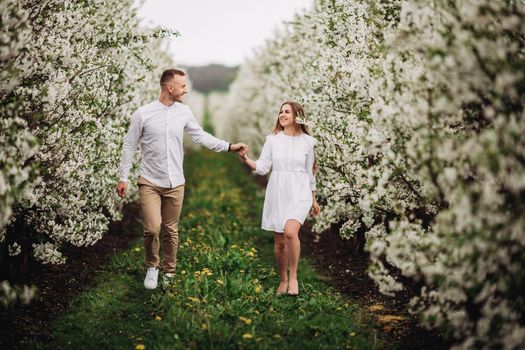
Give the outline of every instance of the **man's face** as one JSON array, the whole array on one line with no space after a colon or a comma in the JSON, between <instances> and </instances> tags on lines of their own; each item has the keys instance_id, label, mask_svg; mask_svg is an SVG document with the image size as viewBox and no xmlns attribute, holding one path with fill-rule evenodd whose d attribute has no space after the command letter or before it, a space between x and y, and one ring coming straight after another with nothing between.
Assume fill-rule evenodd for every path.
<instances>
[{"instance_id":1,"label":"man's face","mask_svg":"<svg viewBox=\"0 0 525 350\"><path fill-rule=\"evenodd\" d=\"M167 90L172 101L177 102L183 102L184 97L188 93L187 88L187 81L185 76L175 75L171 81L167 84Z\"/></svg>"}]
</instances>

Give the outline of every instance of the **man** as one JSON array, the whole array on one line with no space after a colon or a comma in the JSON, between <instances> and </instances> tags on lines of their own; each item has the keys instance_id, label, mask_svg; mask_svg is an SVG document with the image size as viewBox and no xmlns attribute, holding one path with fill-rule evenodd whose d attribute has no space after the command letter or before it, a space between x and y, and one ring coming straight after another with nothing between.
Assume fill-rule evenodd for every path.
<instances>
[{"instance_id":1,"label":"man","mask_svg":"<svg viewBox=\"0 0 525 350\"><path fill-rule=\"evenodd\" d=\"M231 144L215 137L204 131L195 119L189 107L181 103L187 93L187 80L184 72L176 69L169 69L163 72L160 80L161 92L158 100L141 107L133 114L130 126L123 145L120 166L120 179L115 189L120 197L125 197L129 174L139 141L141 146L141 160L140 175L138 179L139 195L144 225L144 242L147 271L144 283L146 289L156 289L160 264L159 249L159 235L162 227L165 233L162 238L163 252L162 269L166 280L173 277L176 267L178 243L178 226L184 195L183 154L183 131L187 132L195 142L215 151L247 151L247 146L241 143Z\"/></svg>"}]
</instances>

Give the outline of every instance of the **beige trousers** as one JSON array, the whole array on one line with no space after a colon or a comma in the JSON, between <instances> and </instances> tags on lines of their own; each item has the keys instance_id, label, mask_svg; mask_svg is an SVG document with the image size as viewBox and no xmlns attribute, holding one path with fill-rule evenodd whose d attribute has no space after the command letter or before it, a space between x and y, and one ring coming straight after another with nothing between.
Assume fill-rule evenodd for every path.
<instances>
[{"instance_id":1,"label":"beige trousers","mask_svg":"<svg viewBox=\"0 0 525 350\"><path fill-rule=\"evenodd\" d=\"M161 229L163 230L162 241L163 254L162 269L164 273L170 273L175 272L177 260L178 240L178 228L184 195L184 184L174 188L165 188L157 186L139 175L138 183L140 202L144 226L144 242L146 263L147 267L160 267L160 261L159 251L160 247L159 240Z\"/></svg>"}]
</instances>

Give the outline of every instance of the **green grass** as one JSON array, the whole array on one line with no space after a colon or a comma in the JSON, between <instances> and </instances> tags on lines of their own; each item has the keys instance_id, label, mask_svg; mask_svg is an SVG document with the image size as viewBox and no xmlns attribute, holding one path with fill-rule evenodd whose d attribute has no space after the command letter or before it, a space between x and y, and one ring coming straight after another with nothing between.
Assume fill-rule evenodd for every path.
<instances>
[{"instance_id":1,"label":"green grass","mask_svg":"<svg viewBox=\"0 0 525 350\"><path fill-rule=\"evenodd\" d=\"M144 347L148 349L332 349L338 348L365 349L385 348L384 340L379 340L373 325L369 323L359 305L337 294L328 286L317 279L315 272L305 258L301 260L299 271L301 293L299 297L276 296L275 291L278 281L273 259L273 234L259 229L263 192L243 170L240 163L230 154L218 154L205 151L187 156L185 166L187 183L185 200L180 227L180 242L177 275L172 285L152 291L145 290L142 285L144 274L142 244L140 238L130 250L117 253L109 264L98 273L91 287L75 299L68 311L54 322L54 341L47 344L37 344L36 348L115 349L131 349Z\"/></svg>"}]
</instances>

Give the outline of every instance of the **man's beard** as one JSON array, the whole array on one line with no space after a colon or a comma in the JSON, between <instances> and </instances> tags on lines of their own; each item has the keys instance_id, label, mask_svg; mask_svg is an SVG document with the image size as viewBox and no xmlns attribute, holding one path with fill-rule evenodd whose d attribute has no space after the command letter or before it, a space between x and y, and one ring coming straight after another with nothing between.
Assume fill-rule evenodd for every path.
<instances>
[{"instance_id":1,"label":"man's beard","mask_svg":"<svg viewBox=\"0 0 525 350\"><path fill-rule=\"evenodd\" d=\"M178 102L182 103L183 102L182 97L185 95L181 94L183 95L170 95L171 100L174 102Z\"/></svg>"}]
</instances>

